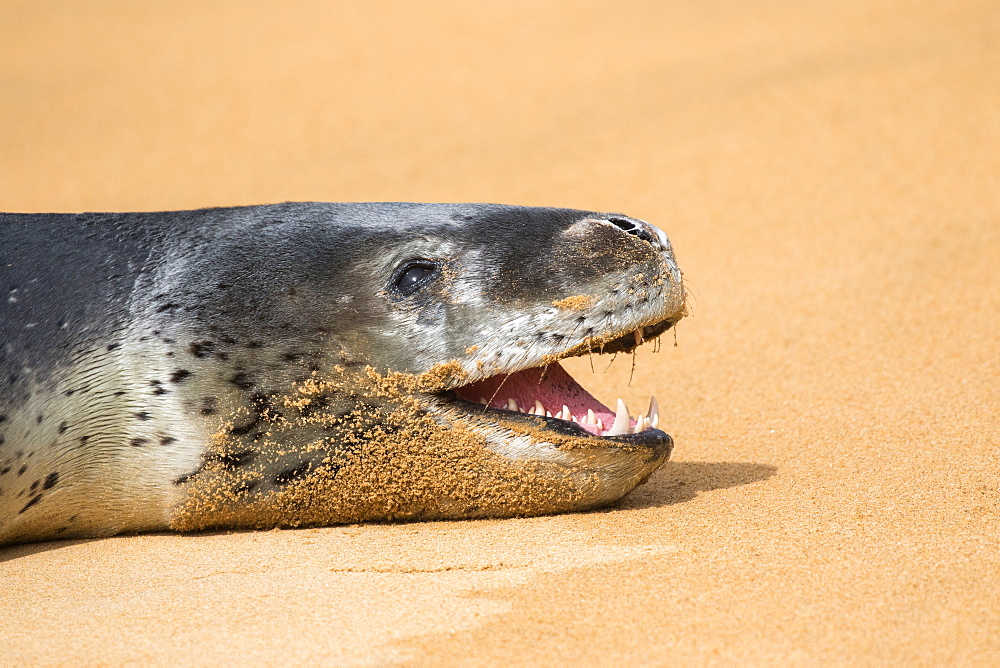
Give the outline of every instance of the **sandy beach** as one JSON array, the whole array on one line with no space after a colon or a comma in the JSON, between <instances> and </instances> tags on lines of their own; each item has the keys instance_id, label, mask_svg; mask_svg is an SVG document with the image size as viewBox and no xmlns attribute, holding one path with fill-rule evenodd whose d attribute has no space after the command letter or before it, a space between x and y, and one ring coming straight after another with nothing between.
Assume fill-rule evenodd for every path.
<instances>
[{"instance_id":1,"label":"sandy beach","mask_svg":"<svg viewBox=\"0 0 1000 668\"><path fill-rule=\"evenodd\" d=\"M162 210L287 201L482 201L619 211L650 221L670 234L691 295L690 314L657 353L643 347L636 357L574 359L564 366L606 404L643 405L653 393L676 445L672 461L621 503L600 512L505 520L357 525L317 529L129 536L0 547L0 664L281 664L552 665L557 664L998 665L1000 655L1000 6L987 0L834 2L543 2L45 3L2 0L0 12L0 211Z\"/></svg>"}]
</instances>

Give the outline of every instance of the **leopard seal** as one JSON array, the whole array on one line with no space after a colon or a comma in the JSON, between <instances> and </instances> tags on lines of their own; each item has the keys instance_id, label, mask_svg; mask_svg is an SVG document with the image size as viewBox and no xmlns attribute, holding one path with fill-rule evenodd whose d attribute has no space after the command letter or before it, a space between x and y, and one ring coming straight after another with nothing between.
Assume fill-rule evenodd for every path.
<instances>
[{"instance_id":1,"label":"leopard seal","mask_svg":"<svg viewBox=\"0 0 1000 668\"><path fill-rule=\"evenodd\" d=\"M372 520L503 517L588 509L614 502L640 484L668 458L674 443L659 427L655 399L642 415L607 407L585 391L557 362L564 356L629 351L672 327L685 313L682 277L666 234L646 222L619 214L486 204L288 203L167 213L0 214L0 544L145 531L321 525Z\"/></svg>"}]
</instances>

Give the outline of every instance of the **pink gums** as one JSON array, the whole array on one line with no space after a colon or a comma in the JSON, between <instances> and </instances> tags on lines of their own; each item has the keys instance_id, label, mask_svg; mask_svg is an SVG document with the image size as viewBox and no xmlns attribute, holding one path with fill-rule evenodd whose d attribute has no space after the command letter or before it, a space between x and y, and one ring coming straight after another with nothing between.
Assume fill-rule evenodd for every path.
<instances>
[{"instance_id":1,"label":"pink gums","mask_svg":"<svg viewBox=\"0 0 1000 668\"><path fill-rule=\"evenodd\" d=\"M615 418L615 412L604 405L590 394L557 363L552 363L545 367L530 368L512 374L495 376L454 389L459 398L479 404L484 398L491 408L508 409L508 399L514 399L522 412L531 412L537 400L554 416L566 405L580 426L595 435L603 434L598 426L585 423L588 409L593 411L595 418L602 420L605 431L611 427ZM634 426L635 421L630 419L630 425Z\"/></svg>"}]
</instances>

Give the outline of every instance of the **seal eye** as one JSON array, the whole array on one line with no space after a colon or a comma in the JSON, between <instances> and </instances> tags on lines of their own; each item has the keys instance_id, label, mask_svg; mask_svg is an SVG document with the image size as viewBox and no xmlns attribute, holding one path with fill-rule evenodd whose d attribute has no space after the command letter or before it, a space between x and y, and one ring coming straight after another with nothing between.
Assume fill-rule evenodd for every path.
<instances>
[{"instance_id":1,"label":"seal eye","mask_svg":"<svg viewBox=\"0 0 1000 668\"><path fill-rule=\"evenodd\" d=\"M427 260L410 260L400 266L396 273L393 283L398 293L404 296L412 295L426 285L438 274L438 264Z\"/></svg>"}]
</instances>

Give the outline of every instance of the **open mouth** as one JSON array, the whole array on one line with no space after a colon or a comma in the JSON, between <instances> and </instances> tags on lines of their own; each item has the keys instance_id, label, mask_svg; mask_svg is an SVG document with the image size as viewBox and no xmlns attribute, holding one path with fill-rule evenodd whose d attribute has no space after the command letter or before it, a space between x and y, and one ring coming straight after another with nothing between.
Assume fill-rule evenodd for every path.
<instances>
[{"instance_id":1,"label":"open mouth","mask_svg":"<svg viewBox=\"0 0 1000 668\"><path fill-rule=\"evenodd\" d=\"M542 419L542 426L566 435L592 437L651 447L670 443L670 437L659 429L659 410L655 397L651 397L648 404L642 412L633 415L623 401L619 398L614 409L606 406L587 391L558 363L554 361L545 365L493 376L454 388L451 392L457 400L466 403L466 409L512 417L529 416ZM676 321L668 320L627 333L595 348L593 352L630 352L644 341L653 339L671 327Z\"/></svg>"}]
</instances>

